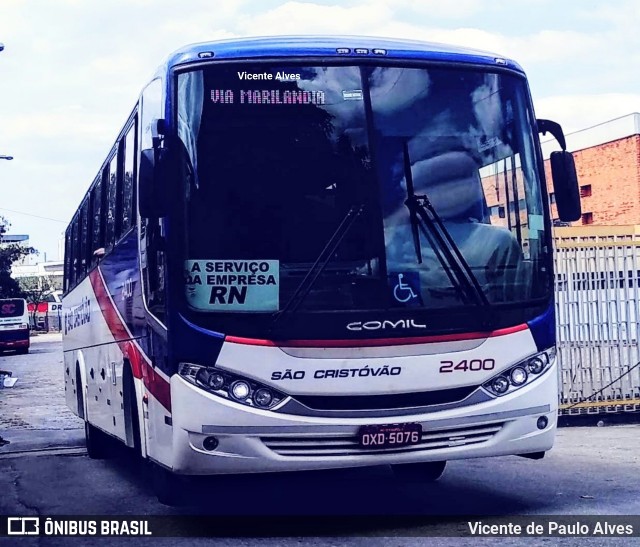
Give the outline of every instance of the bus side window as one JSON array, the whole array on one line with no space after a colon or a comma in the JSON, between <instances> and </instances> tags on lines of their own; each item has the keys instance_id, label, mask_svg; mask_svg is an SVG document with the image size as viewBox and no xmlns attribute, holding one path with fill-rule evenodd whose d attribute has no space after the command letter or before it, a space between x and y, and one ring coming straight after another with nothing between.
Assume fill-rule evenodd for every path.
<instances>
[{"instance_id":1,"label":"bus side window","mask_svg":"<svg viewBox=\"0 0 640 547\"><path fill-rule=\"evenodd\" d=\"M71 286L73 287L80 278L79 271L79 260L80 256L79 247L79 233L80 215L78 212L73 220L72 231L72 250L71 257L72 255L71 270Z\"/></svg>"},{"instance_id":2,"label":"bus side window","mask_svg":"<svg viewBox=\"0 0 640 547\"><path fill-rule=\"evenodd\" d=\"M115 221L114 230L116 243L119 239L123 232L123 185L124 163L124 140L121 139L116 146L117 151L116 164L116 180L115 213Z\"/></svg>"},{"instance_id":3,"label":"bus side window","mask_svg":"<svg viewBox=\"0 0 640 547\"><path fill-rule=\"evenodd\" d=\"M103 200L102 191L103 185L101 176L99 176L94 183L91 192L91 212L92 216L91 231L91 243L90 247L91 261L92 266L98 263L99 257L93 253L104 246L103 233L102 228L103 224L102 213L103 210L102 205Z\"/></svg>"},{"instance_id":4,"label":"bus side window","mask_svg":"<svg viewBox=\"0 0 640 547\"><path fill-rule=\"evenodd\" d=\"M106 172L106 199L106 228L105 247L108 251L113 247L116 237L118 225L117 210L118 176L118 157L117 150L109 162Z\"/></svg>"},{"instance_id":5,"label":"bus side window","mask_svg":"<svg viewBox=\"0 0 640 547\"><path fill-rule=\"evenodd\" d=\"M140 242L142 275L144 280L144 294L148 309L161 321L165 321L165 247L162 221L157 218L141 218ZM153 130L157 120L163 117L162 106L162 81L158 79L150 83L143 92L142 98L140 124L140 150L153 149Z\"/></svg>"},{"instance_id":6,"label":"bus side window","mask_svg":"<svg viewBox=\"0 0 640 547\"><path fill-rule=\"evenodd\" d=\"M81 220L79 240L79 274L82 278L87 274L90 253L89 252L89 243L90 239L89 232L89 216L90 212L89 203L89 199L86 197L81 207Z\"/></svg>"},{"instance_id":7,"label":"bus side window","mask_svg":"<svg viewBox=\"0 0 640 547\"><path fill-rule=\"evenodd\" d=\"M137 118L129 129L124 139L124 166L122 183L122 235L134 224L135 217L134 186L135 174L134 170L135 166Z\"/></svg>"},{"instance_id":8,"label":"bus side window","mask_svg":"<svg viewBox=\"0 0 640 547\"><path fill-rule=\"evenodd\" d=\"M71 236L72 232L72 226L68 226L65 232L65 243L64 266L64 292L65 294L69 291L71 283L70 282L71 269L72 253Z\"/></svg>"}]
</instances>

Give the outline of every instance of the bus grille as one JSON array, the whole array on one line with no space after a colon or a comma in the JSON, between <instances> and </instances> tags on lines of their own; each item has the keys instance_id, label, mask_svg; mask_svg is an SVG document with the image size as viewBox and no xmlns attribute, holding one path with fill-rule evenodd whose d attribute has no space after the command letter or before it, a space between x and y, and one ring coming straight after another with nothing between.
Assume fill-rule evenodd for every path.
<instances>
[{"instance_id":1,"label":"bus grille","mask_svg":"<svg viewBox=\"0 0 640 547\"><path fill-rule=\"evenodd\" d=\"M422 392L376 395L350 395L346 396L334 395L326 396L294 395L295 400L307 407L316 410L377 410L407 408L414 408L453 403L464 400L480 387L478 385Z\"/></svg>"},{"instance_id":2,"label":"bus grille","mask_svg":"<svg viewBox=\"0 0 640 547\"><path fill-rule=\"evenodd\" d=\"M420 443L399 448L373 449L359 446L357 436L351 435L287 435L264 437L260 439L270 449L279 455L294 457L332 457L367 454L390 453L403 453L417 451L423 451L462 446L481 443L489 440L503 428L504 422L438 430L423 431Z\"/></svg>"}]
</instances>

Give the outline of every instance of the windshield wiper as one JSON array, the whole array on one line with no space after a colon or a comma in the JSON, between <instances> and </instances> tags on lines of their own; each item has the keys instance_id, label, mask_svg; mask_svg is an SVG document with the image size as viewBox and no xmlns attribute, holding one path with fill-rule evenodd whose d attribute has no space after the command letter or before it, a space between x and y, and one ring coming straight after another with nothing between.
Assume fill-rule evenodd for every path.
<instances>
[{"instance_id":1,"label":"windshield wiper","mask_svg":"<svg viewBox=\"0 0 640 547\"><path fill-rule=\"evenodd\" d=\"M280 310L274 313L271 325L271 329L287 315L295 312L307 296L335 253L342 241L364 209L364 203L352 206L343 218L339 225L313 264L284 307Z\"/></svg>"},{"instance_id":2,"label":"windshield wiper","mask_svg":"<svg viewBox=\"0 0 640 547\"><path fill-rule=\"evenodd\" d=\"M407 197L405 204L409 210L412 232L418 263L422 263L422 255L419 231L425 236L455 289L465 304L470 300L474 301L477 305L490 309L491 305L469 265L443 223L427 195L415 195L407 140L403 145L403 153L405 177L407 188Z\"/></svg>"}]
</instances>

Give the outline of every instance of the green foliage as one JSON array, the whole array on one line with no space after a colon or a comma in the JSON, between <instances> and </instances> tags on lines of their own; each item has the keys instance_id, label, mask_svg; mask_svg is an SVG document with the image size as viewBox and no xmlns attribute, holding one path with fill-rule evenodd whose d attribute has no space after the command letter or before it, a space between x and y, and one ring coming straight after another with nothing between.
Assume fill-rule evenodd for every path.
<instances>
[{"instance_id":1,"label":"green foliage","mask_svg":"<svg viewBox=\"0 0 640 547\"><path fill-rule=\"evenodd\" d=\"M10 225L4 217L0 216L0 298L24 297L24 293L16 279L11 277L11 269L13 264L21 260L31 254L38 254L34 248L22 246L18 244L2 244L3 237Z\"/></svg>"}]
</instances>

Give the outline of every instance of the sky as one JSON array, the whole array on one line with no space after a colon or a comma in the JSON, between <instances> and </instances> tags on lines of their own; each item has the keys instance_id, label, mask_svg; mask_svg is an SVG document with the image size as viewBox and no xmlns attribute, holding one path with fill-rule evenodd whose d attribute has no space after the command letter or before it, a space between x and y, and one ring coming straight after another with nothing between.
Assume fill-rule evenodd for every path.
<instances>
[{"instance_id":1,"label":"sky","mask_svg":"<svg viewBox=\"0 0 640 547\"><path fill-rule=\"evenodd\" d=\"M295 1L251 0L0 0L0 42L6 47L0 54L0 154L15 156L13 161L0 160L0 214L11 222L10 234L29 234L31 245L40 250L39 260L58 260L58 241L134 105L141 90L168 54L189 43L244 36L336 34L408 38L477 48L515 59L527 71L537 117L557 120L568 133L640 110L640 1L618 0L609 3L593 0L363 0Z\"/></svg>"}]
</instances>

